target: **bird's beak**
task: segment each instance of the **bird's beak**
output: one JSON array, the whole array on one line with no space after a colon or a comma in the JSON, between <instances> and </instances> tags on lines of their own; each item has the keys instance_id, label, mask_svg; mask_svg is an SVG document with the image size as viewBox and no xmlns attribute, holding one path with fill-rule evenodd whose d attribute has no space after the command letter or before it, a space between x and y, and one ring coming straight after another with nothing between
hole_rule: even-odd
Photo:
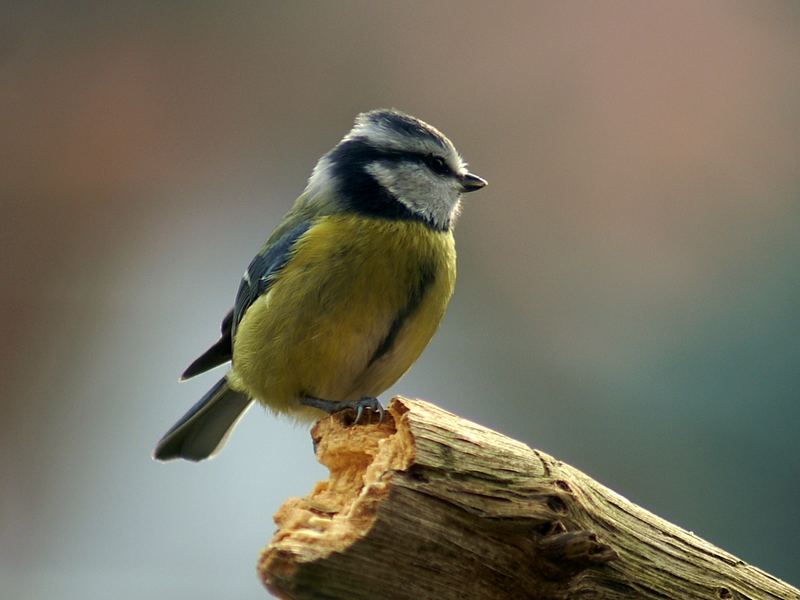
<instances>
[{"instance_id":1,"label":"bird's beak","mask_svg":"<svg viewBox=\"0 0 800 600\"><path fill-rule=\"evenodd\" d=\"M467 173L460 177L460 181L463 193L471 192L479 190L487 185L487 181L480 177L471 173Z\"/></svg>"}]
</instances>

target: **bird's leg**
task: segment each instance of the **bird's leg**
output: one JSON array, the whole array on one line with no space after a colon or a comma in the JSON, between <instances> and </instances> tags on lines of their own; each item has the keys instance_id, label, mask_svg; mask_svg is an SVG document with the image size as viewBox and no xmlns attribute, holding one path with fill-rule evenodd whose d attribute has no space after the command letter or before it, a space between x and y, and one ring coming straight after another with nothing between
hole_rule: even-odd
<instances>
[{"instance_id":1,"label":"bird's leg","mask_svg":"<svg viewBox=\"0 0 800 600\"><path fill-rule=\"evenodd\" d=\"M385 411L378 399L374 397L366 396L354 401L333 401L307 396L300 398L300 403L307 406L319 409L331 414L349 409L353 410L355 414L354 424L358 424L366 409L372 413L377 413L379 417L379 422L383 421Z\"/></svg>"}]
</instances>

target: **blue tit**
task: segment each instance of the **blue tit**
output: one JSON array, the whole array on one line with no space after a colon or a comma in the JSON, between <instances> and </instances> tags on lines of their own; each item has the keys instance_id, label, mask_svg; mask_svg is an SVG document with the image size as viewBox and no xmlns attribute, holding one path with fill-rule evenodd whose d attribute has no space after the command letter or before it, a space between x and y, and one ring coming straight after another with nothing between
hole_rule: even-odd
<instances>
[{"instance_id":1,"label":"blue tit","mask_svg":"<svg viewBox=\"0 0 800 600\"><path fill-rule=\"evenodd\" d=\"M254 399L275 412L307 421L348 407L355 411L357 422L363 410L383 412L376 397L397 381L422 353L441 321L455 286L456 256L452 230L463 193L482 189L487 181L469 172L451 141L433 126L397 110L377 110L360 114L348 134L317 163L302 194L245 271L232 308L222 322L220 339L184 371L183 380L230 361L230 370L161 438L153 455L160 460L182 458L196 462L216 454Z\"/></svg>"}]
</instances>

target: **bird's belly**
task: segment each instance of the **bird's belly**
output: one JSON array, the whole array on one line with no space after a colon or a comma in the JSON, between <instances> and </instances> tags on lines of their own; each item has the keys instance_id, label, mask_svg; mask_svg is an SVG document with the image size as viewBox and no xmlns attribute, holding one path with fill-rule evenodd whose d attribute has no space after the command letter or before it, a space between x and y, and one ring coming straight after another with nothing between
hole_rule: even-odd
<instances>
[{"instance_id":1,"label":"bird's belly","mask_svg":"<svg viewBox=\"0 0 800 600\"><path fill-rule=\"evenodd\" d=\"M266 295L258 299L246 312L235 338L232 380L235 387L245 391L275 411L290 413L299 418L319 416L315 409L308 409L299 404L300 397L309 396L335 401L355 400L363 396L377 396L396 381L416 360L436 330L451 295L454 279L454 262L447 252L426 251L416 253L406 245L376 253L365 246L341 243L336 253L323 255L324 261L314 252L303 253L301 249ZM420 292L420 273L431 271L429 278Z\"/></svg>"}]
</instances>

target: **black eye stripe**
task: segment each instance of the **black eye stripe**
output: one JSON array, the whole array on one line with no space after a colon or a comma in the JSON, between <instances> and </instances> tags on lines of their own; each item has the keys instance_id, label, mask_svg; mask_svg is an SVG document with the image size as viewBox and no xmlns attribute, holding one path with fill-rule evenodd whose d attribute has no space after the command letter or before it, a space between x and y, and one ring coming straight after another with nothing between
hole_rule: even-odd
<instances>
[{"instance_id":1,"label":"black eye stripe","mask_svg":"<svg viewBox=\"0 0 800 600\"><path fill-rule=\"evenodd\" d=\"M431 154L428 154L422 158L425 165L435 173L439 175L451 175L452 171L446 161L443 157Z\"/></svg>"},{"instance_id":2,"label":"black eye stripe","mask_svg":"<svg viewBox=\"0 0 800 600\"><path fill-rule=\"evenodd\" d=\"M374 162L387 162L391 163L406 162L415 162L424 165L434 173L441 176L450 176L455 175L444 157L431 153L426 153L403 151L392 149L379 149L366 142L363 138L355 138L339 144L328 156L340 174L360 168Z\"/></svg>"},{"instance_id":3,"label":"black eye stripe","mask_svg":"<svg viewBox=\"0 0 800 600\"><path fill-rule=\"evenodd\" d=\"M365 169L369 164L385 162L393 163L404 162L415 162L421 165L425 164L426 157L434 155L383 149L379 149L369 144L362 138L355 138L342 142L327 155L335 185L342 200L350 210L363 215L381 218L418 221L437 231L446 231L449 227L449 223L434 223L419 213L413 212L382 185Z\"/></svg>"}]
</instances>

